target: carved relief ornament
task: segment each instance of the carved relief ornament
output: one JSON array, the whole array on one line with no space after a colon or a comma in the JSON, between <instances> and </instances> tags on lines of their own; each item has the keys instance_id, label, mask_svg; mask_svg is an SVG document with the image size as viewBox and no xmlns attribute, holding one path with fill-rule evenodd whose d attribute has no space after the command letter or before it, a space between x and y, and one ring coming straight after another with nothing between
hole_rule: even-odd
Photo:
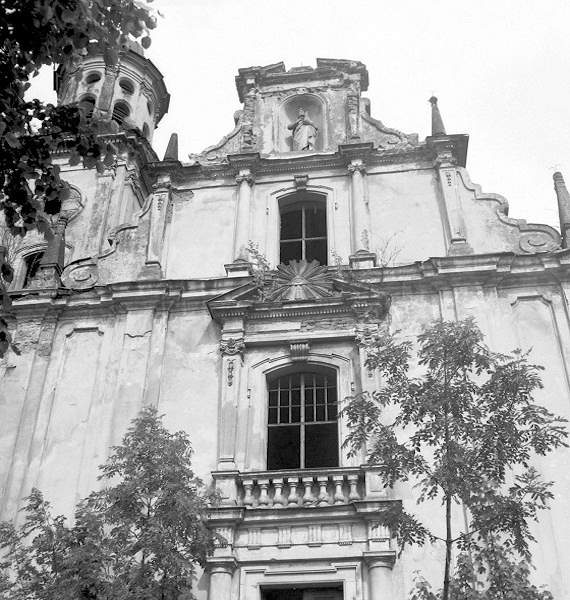
<instances>
[{"instance_id":1,"label":"carved relief ornament","mask_svg":"<svg viewBox=\"0 0 570 600\"><path fill-rule=\"evenodd\" d=\"M245 343L243 338L228 338L220 340L220 351L222 355L231 356L239 355L243 355L245 348Z\"/></svg>"}]
</instances>

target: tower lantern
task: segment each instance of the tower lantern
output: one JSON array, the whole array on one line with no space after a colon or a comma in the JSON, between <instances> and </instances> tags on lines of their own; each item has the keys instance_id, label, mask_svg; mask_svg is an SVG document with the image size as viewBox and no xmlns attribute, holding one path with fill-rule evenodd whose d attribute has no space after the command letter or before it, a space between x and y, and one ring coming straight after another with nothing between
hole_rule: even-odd
<instances>
[{"instance_id":1,"label":"tower lantern","mask_svg":"<svg viewBox=\"0 0 570 600\"><path fill-rule=\"evenodd\" d=\"M60 105L80 101L92 103L94 111L101 116L114 120L121 126L127 128L138 128L148 140L152 141L154 130L168 110L170 96L164 83L162 74L150 60L144 57L143 49L137 42L131 42L126 50L120 54L116 64L106 65L102 54L85 58L78 72L60 67L55 74L54 85Z\"/></svg>"}]
</instances>

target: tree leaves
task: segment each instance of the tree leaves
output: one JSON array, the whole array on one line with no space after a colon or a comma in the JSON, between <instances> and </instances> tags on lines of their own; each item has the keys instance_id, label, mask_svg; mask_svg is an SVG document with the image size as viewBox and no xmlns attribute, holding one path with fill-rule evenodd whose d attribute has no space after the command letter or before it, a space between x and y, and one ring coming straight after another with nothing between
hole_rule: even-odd
<instances>
[{"instance_id":1,"label":"tree leaves","mask_svg":"<svg viewBox=\"0 0 570 600\"><path fill-rule=\"evenodd\" d=\"M113 131L112 127L93 117L80 105L54 106L37 100L27 101L24 95L30 84L29 80L45 65L60 64L81 78L79 66L84 57L102 54L107 64L115 64L121 52L130 40L142 37L143 47L150 46L149 30L156 26L156 19L149 4L133 0L0 0L0 209L4 214L5 222L14 235L24 235L34 228L44 233L50 230L43 213L58 214L66 185L60 178L59 168L52 163L52 155L68 150L72 166L82 163L85 168L95 168L101 173L113 163L100 136ZM6 350L5 336L10 340L6 320L0 322L0 358ZM7 298L5 286L0 286L0 299Z\"/></svg>"},{"instance_id":2,"label":"tree leaves","mask_svg":"<svg viewBox=\"0 0 570 600\"><path fill-rule=\"evenodd\" d=\"M539 375L543 368L529 362L529 353L517 350L508 355L493 353L483 343L483 336L472 319L457 322L438 321L426 326L418 337L418 364L424 368L423 375L410 377L411 343L398 341L397 335L377 338L367 349L366 367L379 370L384 386L372 394L364 393L349 398L343 412L350 429L345 444L352 456L366 445L369 463L375 464L385 485L392 488L397 482L414 481L418 503L441 499L447 524L446 544L475 552L474 538L482 542L493 536L493 545L507 548L511 562L515 554L529 561L529 543L533 540L529 525L552 497L551 482L542 482L530 463L533 454L544 455L567 444L566 420L535 404L533 394L543 386ZM406 544L423 545L427 539L436 540L434 534L401 506L381 516L402 550ZM469 512L469 531L453 538L451 503L461 503ZM411 597L429 598L434 594L421 584ZM391 406L398 410L392 422L386 422L384 409ZM508 476L515 470L515 485L508 485ZM483 562L491 569L488 557ZM444 584L445 595L451 590Z\"/></svg>"},{"instance_id":3,"label":"tree leaves","mask_svg":"<svg viewBox=\"0 0 570 600\"><path fill-rule=\"evenodd\" d=\"M186 433L170 434L164 427L155 409L149 408L142 411L125 435L122 445L114 448L106 465L101 467L103 480L114 482L111 486L93 494L77 506L74 525L68 525L63 516L52 517L51 507L38 490L33 490L26 500L24 524L18 529L7 523L0 524L0 547L4 552L0 569L12 569L14 577L0 575L0 596L5 600L73 600L79 598L118 600L141 598L148 600L176 600L183 595L190 600L196 564L204 564L217 538L207 527L207 510L214 497L205 493L203 484L193 473L190 461L192 452Z\"/></svg>"}]
</instances>

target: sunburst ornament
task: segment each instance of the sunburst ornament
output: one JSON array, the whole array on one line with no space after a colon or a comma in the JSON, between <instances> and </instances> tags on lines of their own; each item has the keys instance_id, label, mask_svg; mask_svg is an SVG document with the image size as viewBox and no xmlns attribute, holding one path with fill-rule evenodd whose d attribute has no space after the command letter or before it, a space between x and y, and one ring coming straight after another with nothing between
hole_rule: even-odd
<instances>
[{"instance_id":1,"label":"sunburst ornament","mask_svg":"<svg viewBox=\"0 0 570 600\"><path fill-rule=\"evenodd\" d=\"M272 301L293 300L303 300L324 298L332 296L332 278L326 266L322 266L315 260L309 263L305 260L298 261L292 260L288 265L280 264L277 268L277 272L273 277L274 290L269 294L268 299Z\"/></svg>"}]
</instances>

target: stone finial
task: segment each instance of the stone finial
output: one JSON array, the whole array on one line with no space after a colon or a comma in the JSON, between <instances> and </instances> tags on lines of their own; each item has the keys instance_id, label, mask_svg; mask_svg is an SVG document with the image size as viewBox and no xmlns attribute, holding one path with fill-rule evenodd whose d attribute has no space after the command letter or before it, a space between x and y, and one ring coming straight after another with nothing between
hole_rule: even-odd
<instances>
[{"instance_id":1,"label":"stone finial","mask_svg":"<svg viewBox=\"0 0 570 600\"><path fill-rule=\"evenodd\" d=\"M178 161L178 133L172 133L163 159L165 161Z\"/></svg>"},{"instance_id":2,"label":"stone finial","mask_svg":"<svg viewBox=\"0 0 570 600\"><path fill-rule=\"evenodd\" d=\"M556 192L559 212L560 225L562 238L562 246L567 249L568 245L568 240L570 229L570 194L566 186L562 172L557 171L553 174L554 188Z\"/></svg>"},{"instance_id":3,"label":"stone finial","mask_svg":"<svg viewBox=\"0 0 570 600\"><path fill-rule=\"evenodd\" d=\"M428 100L431 104L432 110L432 136L438 136L447 135L446 132L438 105L437 103L438 101L437 97L433 96Z\"/></svg>"}]
</instances>

